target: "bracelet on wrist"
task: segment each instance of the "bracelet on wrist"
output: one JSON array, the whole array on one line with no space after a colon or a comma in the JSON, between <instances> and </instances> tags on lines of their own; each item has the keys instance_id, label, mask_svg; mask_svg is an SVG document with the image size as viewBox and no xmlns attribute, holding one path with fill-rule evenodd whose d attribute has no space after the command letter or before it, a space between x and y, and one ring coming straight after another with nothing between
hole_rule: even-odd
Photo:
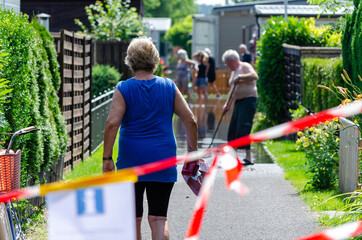
<instances>
[{"instance_id":1,"label":"bracelet on wrist","mask_svg":"<svg viewBox=\"0 0 362 240\"><path fill-rule=\"evenodd\" d=\"M112 160L113 162L113 158L111 157L103 157L103 161L108 160Z\"/></svg>"}]
</instances>

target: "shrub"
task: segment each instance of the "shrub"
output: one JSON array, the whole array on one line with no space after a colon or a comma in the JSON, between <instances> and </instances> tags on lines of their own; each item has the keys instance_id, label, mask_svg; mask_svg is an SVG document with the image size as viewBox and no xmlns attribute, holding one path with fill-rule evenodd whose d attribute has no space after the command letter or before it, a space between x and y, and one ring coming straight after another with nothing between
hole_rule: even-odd
<instances>
[{"instance_id":1,"label":"shrub","mask_svg":"<svg viewBox=\"0 0 362 240\"><path fill-rule=\"evenodd\" d=\"M13 149L21 148L22 152L22 184L33 178L37 179L38 173L43 170L46 171L54 160L58 160L61 155L65 153L67 140L67 136L65 130L65 123L59 108L57 95L56 91L59 86L59 79L53 79L56 74L57 68L55 63L56 57L51 58L53 68L51 68L48 59L48 55L44 44L50 48L54 48L54 44L49 46L49 41L44 43L37 30L39 27L29 23L27 17L7 10L0 10L0 50L8 54L7 62L4 66L3 77L9 80L9 87L13 89L8 102L3 105L5 117L9 124L5 131L8 132L13 132L27 126L34 126L42 130L17 138L14 144Z\"/></svg>"},{"instance_id":2,"label":"shrub","mask_svg":"<svg viewBox=\"0 0 362 240\"><path fill-rule=\"evenodd\" d=\"M262 112L256 112L255 116L253 120L253 123L251 133L254 133L270 127L274 126L267 118L265 114Z\"/></svg>"},{"instance_id":3,"label":"shrub","mask_svg":"<svg viewBox=\"0 0 362 240\"><path fill-rule=\"evenodd\" d=\"M91 27L89 30L79 19L75 19L75 23L83 29L83 33L91 36L97 40L114 40L118 41L125 40L130 40L133 38L143 35L145 30L144 26L136 11L135 7L130 7L130 0L105 0L104 3L101 1L96 1L95 3L85 7L86 13Z\"/></svg>"},{"instance_id":4,"label":"shrub","mask_svg":"<svg viewBox=\"0 0 362 240\"><path fill-rule=\"evenodd\" d=\"M306 110L303 105L298 105L298 108L294 110L290 109L289 110L291 114L291 119L294 121L307 116L308 114L307 108Z\"/></svg>"},{"instance_id":5,"label":"shrub","mask_svg":"<svg viewBox=\"0 0 362 240\"><path fill-rule=\"evenodd\" d=\"M92 68L92 93L95 97L96 96L105 92L104 91L109 89L113 89L115 86L120 80L122 75L123 74L119 73L117 69L111 66L107 65L97 65Z\"/></svg>"},{"instance_id":6,"label":"shrub","mask_svg":"<svg viewBox=\"0 0 362 240\"><path fill-rule=\"evenodd\" d=\"M344 87L345 85L341 77L342 69L343 68L341 59L327 59L311 58L307 58L302 60L303 70L303 84L302 104L309 109L314 112L318 112L339 105L341 101L333 94L328 93L325 89L317 87L318 85L322 85L333 89L333 85L338 86Z\"/></svg>"},{"instance_id":7,"label":"shrub","mask_svg":"<svg viewBox=\"0 0 362 240\"><path fill-rule=\"evenodd\" d=\"M362 46L362 8L358 1L354 1L355 8L352 14L346 14L346 27L343 33L342 45L343 63L343 67L347 72L351 78L354 85L362 89L362 82L358 80L358 75L362 75L362 56L361 52Z\"/></svg>"},{"instance_id":8,"label":"shrub","mask_svg":"<svg viewBox=\"0 0 362 240\"><path fill-rule=\"evenodd\" d=\"M285 118L286 108L284 96L285 87L284 56L282 46L283 43L305 46L321 46L338 44L339 40L334 39L330 41L325 40L328 34L324 37L320 35L330 30L328 27L316 28L314 19L300 19L293 17L289 17L287 22L285 22L283 17L273 17L268 20L265 26L265 31L258 42L258 49L260 53L260 56L257 60L256 68L259 76L257 83L259 95L258 102L258 110L264 112L265 112L267 119L275 125L283 122ZM333 38L337 38L338 36L333 35Z\"/></svg>"},{"instance_id":9,"label":"shrub","mask_svg":"<svg viewBox=\"0 0 362 240\"><path fill-rule=\"evenodd\" d=\"M338 165L339 143L339 139L337 135L339 128L338 118L333 121L327 122L319 126L309 128L309 129L303 132L298 132L299 139L297 140L298 148L305 150L308 166L308 171L311 175L311 179L309 182L315 189L329 189L335 186L335 184L338 178Z\"/></svg>"}]
</instances>

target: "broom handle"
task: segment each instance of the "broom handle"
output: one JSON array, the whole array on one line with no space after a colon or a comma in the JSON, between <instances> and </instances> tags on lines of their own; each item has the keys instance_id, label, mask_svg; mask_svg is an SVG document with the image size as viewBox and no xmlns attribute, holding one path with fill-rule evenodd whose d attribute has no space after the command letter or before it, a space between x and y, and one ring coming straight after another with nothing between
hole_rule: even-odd
<instances>
[{"instance_id":1,"label":"broom handle","mask_svg":"<svg viewBox=\"0 0 362 240\"><path fill-rule=\"evenodd\" d=\"M227 111L223 111L223 112L214 133L210 144L208 148L210 148L212 145L215 137L220 125L223 118ZM231 92L227 99L227 106L229 106L231 98L235 89L236 84L234 84Z\"/></svg>"}]
</instances>

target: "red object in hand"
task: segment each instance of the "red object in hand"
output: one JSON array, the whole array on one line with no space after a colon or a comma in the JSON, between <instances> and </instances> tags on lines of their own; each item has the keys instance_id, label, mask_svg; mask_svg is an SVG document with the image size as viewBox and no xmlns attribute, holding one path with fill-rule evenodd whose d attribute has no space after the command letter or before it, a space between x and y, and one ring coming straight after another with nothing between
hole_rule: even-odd
<instances>
[{"instance_id":1,"label":"red object in hand","mask_svg":"<svg viewBox=\"0 0 362 240\"><path fill-rule=\"evenodd\" d=\"M194 162L189 162L184 164L182 171L182 175L187 176L195 176L197 173L199 169L199 162L197 161L192 161Z\"/></svg>"},{"instance_id":2,"label":"red object in hand","mask_svg":"<svg viewBox=\"0 0 362 240\"><path fill-rule=\"evenodd\" d=\"M202 159L198 159L200 160L194 162L190 162L184 165L184 166L182 171L182 175L185 181L195 195L198 196L199 192L201 188L202 183L206 173L208 170L208 166L206 162ZM189 164L191 163L197 163L193 166L197 165L198 171L198 173L196 173L190 176L185 174L189 174L189 172L184 173L184 168L188 168L185 165ZM194 169L197 167L190 167L190 169ZM198 178L195 178L196 174L198 174L197 177Z\"/></svg>"}]
</instances>

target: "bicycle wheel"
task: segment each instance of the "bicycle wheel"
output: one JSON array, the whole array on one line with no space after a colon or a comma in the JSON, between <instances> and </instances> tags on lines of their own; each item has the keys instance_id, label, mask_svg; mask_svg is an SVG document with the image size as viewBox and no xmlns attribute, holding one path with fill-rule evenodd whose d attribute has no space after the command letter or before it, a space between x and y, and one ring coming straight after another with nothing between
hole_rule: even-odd
<instances>
[{"instance_id":1,"label":"bicycle wheel","mask_svg":"<svg viewBox=\"0 0 362 240\"><path fill-rule=\"evenodd\" d=\"M20 223L19 213L15 208L12 201L7 204L4 204L7 206L8 210L8 215L11 215L11 219L9 219L10 225L14 228L11 230L15 230L12 233L14 237L14 239L19 240L23 240L25 239L25 235L22 231L21 222Z\"/></svg>"},{"instance_id":2,"label":"bicycle wheel","mask_svg":"<svg viewBox=\"0 0 362 240\"><path fill-rule=\"evenodd\" d=\"M4 203L0 203L0 240L12 240L13 238L10 223L8 215L7 209Z\"/></svg>"}]
</instances>

